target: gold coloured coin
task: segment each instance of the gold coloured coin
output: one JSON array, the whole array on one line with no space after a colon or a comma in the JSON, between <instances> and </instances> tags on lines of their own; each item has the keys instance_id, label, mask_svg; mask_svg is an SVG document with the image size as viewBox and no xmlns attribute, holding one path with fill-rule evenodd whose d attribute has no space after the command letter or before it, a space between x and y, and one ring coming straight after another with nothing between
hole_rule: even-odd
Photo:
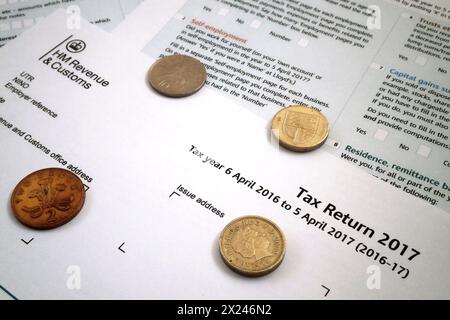
<instances>
[{"instance_id":1,"label":"gold coloured coin","mask_svg":"<svg viewBox=\"0 0 450 320\"><path fill-rule=\"evenodd\" d=\"M200 61L192 57L184 55L174 55L164 57L156 61L149 70L148 80L151 86L158 92L166 96L173 97L184 97L193 94L202 88L205 83L207 75L205 67Z\"/></svg>"},{"instance_id":2,"label":"gold coloured coin","mask_svg":"<svg viewBox=\"0 0 450 320\"><path fill-rule=\"evenodd\" d=\"M21 180L14 190L11 199L11 204L14 215L21 223L29 227L37 229L50 229L58 227L68 222L76 216L81 210L84 204L85 198L85 190L82 182L79 177L70 171L58 168L50 168L37 171L27 176Z\"/></svg>"},{"instance_id":3,"label":"gold coloured coin","mask_svg":"<svg viewBox=\"0 0 450 320\"><path fill-rule=\"evenodd\" d=\"M280 110L274 117L272 121L272 131L282 146L292 151L301 152L311 151L318 148L323 145L327 138L329 133L329 125L328 121L322 113L310 107L304 106L290 106Z\"/></svg>"},{"instance_id":4,"label":"gold coloured coin","mask_svg":"<svg viewBox=\"0 0 450 320\"><path fill-rule=\"evenodd\" d=\"M243 275L256 277L265 275L275 270L281 263L285 255L286 246L284 236L279 227L269 220L259 216L244 216L231 221L224 229L220 237L220 253L225 263L234 271Z\"/></svg>"}]
</instances>

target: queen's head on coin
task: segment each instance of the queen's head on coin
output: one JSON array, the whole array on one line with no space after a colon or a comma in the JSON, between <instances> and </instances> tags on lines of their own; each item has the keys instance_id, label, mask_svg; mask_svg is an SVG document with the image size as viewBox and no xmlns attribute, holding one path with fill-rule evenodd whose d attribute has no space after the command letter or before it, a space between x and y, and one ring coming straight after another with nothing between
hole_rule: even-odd
<instances>
[{"instance_id":1,"label":"queen's head on coin","mask_svg":"<svg viewBox=\"0 0 450 320\"><path fill-rule=\"evenodd\" d=\"M270 241L266 237L266 235L255 230L250 226L248 226L243 229L239 230L235 236L232 241L232 246L234 250L240 254L245 258L255 258L256 261L274 255L270 248Z\"/></svg>"},{"instance_id":2,"label":"queen's head on coin","mask_svg":"<svg viewBox=\"0 0 450 320\"><path fill-rule=\"evenodd\" d=\"M276 224L265 218L258 216L244 216L231 221L223 230L220 238L219 247L221 255L225 263L234 271L247 276L261 276L269 273L276 269L281 263L285 254L285 241L284 236L280 229Z\"/></svg>"}]
</instances>

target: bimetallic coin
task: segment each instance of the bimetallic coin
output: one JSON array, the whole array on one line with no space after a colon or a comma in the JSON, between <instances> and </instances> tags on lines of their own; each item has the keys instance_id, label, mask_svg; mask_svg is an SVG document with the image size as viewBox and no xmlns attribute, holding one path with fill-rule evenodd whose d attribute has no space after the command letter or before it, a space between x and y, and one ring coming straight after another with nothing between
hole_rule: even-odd
<instances>
[{"instance_id":1,"label":"bimetallic coin","mask_svg":"<svg viewBox=\"0 0 450 320\"><path fill-rule=\"evenodd\" d=\"M202 88L205 83L207 75L205 67L201 62L194 58L184 55L175 55L171 56L167 56L156 61L149 70L148 80L151 86L158 92L166 96L173 97L184 97L193 94Z\"/></svg>"},{"instance_id":2,"label":"bimetallic coin","mask_svg":"<svg viewBox=\"0 0 450 320\"><path fill-rule=\"evenodd\" d=\"M327 139L329 132L329 125L328 121L322 113L310 107L304 106L290 106L280 110L274 117L272 121L272 131L282 146L292 151L301 152L311 151L320 147Z\"/></svg>"},{"instance_id":3,"label":"bimetallic coin","mask_svg":"<svg viewBox=\"0 0 450 320\"><path fill-rule=\"evenodd\" d=\"M29 175L19 182L12 194L11 201L12 210L16 218L23 224L29 227L37 229L50 229L58 227L68 222L78 214L84 205L85 195L85 190L82 182L78 176L67 170L58 168L49 168L37 171Z\"/></svg>"},{"instance_id":4,"label":"bimetallic coin","mask_svg":"<svg viewBox=\"0 0 450 320\"><path fill-rule=\"evenodd\" d=\"M220 253L225 263L234 271L246 276L260 276L265 275L275 270L281 263L285 255L286 246L283 234L277 225L270 221L262 217L256 216L244 216L230 222L224 229L220 237Z\"/></svg>"}]
</instances>

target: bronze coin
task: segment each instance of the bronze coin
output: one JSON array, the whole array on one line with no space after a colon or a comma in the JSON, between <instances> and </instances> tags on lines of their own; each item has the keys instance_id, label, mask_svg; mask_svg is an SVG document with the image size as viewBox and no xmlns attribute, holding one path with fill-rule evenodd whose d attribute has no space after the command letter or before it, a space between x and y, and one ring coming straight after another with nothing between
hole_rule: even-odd
<instances>
[{"instance_id":1,"label":"bronze coin","mask_svg":"<svg viewBox=\"0 0 450 320\"><path fill-rule=\"evenodd\" d=\"M301 152L311 151L318 148L323 145L327 138L329 133L329 123L325 116L317 110L306 106L290 106L280 110L273 118L272 123L272 131L279 140L280 145L292 151Z\"/></svg>"},{"instance_id":2,"label":"bronze coin","mask_svg":"<svg viewBox=\"0 0 450 320\"><path fill-rule=\"evenodd\" d=\"M151 86L158 92L166 96L173 97L184 97L193 94L202 88L205 83L207 75L205 67L201 62L194 58L184 55L174 55L164 57L156 61L149 70L148 80Z\"/></svg>"},{"instance_id":3,"label":"bronze coin","mask_svg":"<svg viewBox=\"0 0 450 320\"><path fill-rule=\"evenodd\" d=\"M281 263L285 255L286 247L284 235L276 224L269 220L259 216L243 216L232 221L224 228L220 237L219 247L222 258L226 265L236 272L243 275L253 277L265 275L275 270Z\"/></svg>"},{"instance_id":4,"label":"bronze coin","mask_svg":"<svg viewBox=\"0 0 450 320\"><path fill-rule=\"evenodd\" d=\"M68 222L76 216L81 210L84 204L85 198L85 191L84 186L80 178L70 171L58 168L46 168L30 174L21 180L14 190L11 199L11 204L14 215L22 224L35 229L50 229L58 227Z\"/></svg>"}]
</instances>

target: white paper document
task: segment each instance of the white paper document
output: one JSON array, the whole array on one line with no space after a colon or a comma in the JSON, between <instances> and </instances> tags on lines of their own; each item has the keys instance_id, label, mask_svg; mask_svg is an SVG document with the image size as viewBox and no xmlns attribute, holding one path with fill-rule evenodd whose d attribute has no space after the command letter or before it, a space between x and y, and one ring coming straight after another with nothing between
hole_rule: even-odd
<instances>
[{"instance_id":1,"label":"white paper document","mask_svg":"<svg viewBox=\"0 0 450 320\"><path fill-rule=\"evenodd\" d=\"M15 38L22 32L32 26L36 23L55 10L62 7L66 8L68 14L67 27L74 29L78 28L81 16L94 24L101 26L105 30L110 31L115 27L136 7L144 0L58 0L54 1L42 0L0 0L0 47L9 41Z\"/></svg>"},{"instance_id":2,"label":"white paper document","mask_svg":"<svg viewBox=\"0 0 450 320\"><path fill-rule=\"evenodd\" d=\"M130 35L141 34L131 39L146 53L154 57L182 53L195 56L208 67L208 86L230 97L267 121L281 108L294 104L307 104L323 112L330 121L331 132L325 150L381 179L396 189L450 212L450 6L448 1L385 1L381 0L333 1L320 0L246 1L233 0L225 1L203 0L175 1L164 12L172 17L159 32L142 32L152 29L152 18L158 19L161 13L154 10L155 1L150 0L133 13L133 19L126 21L113 32L124 40Z\"/></svg>"},{"instance_id":3,"label":"white paper document","mask_svg":"<svg viewBox=\"0 0 450 320\"><path fill-rule=\"evenodd\" d=\"M267 121L207 86L193 96L181 99L165 98L154 92L145 81L153 59L126 45L122 41L86 22L76 31L65 28L67 13L59 11L7 44L0 52L0 207L0 286L19 299L133 298L142 299L231 299L450 298L450 281L448 274L450 263L450 218L447 213L418 199L408 197L377 179L324 151L302 154L288 152L273 143ZM31 172L45 167L63 167L77 174L86 186L86 203L80 214L68 224L54 230L38 231L22 226L15 218L10 207L10 195L19 180ZM284 232L287 248L285 260L276 271L264 277L251 279L235 274L221 261L218 246L219 233L233 218L255 213L273 220Z\"/></svg>"}]
</instances>

